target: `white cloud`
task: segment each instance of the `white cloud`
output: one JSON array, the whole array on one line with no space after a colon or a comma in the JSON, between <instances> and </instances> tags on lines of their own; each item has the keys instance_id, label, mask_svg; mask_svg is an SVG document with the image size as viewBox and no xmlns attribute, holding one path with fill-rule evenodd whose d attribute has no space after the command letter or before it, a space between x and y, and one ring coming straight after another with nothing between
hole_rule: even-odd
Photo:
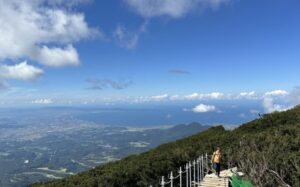
<instances>
[{"instance_id":1,"label":"white cloud","mask_svg":"<svg viewBox=\"0 0 300 187\"><path fill-rule=\"evenodd\" d=\"M160 95L148 96L141 96L134 99L134 102L138 103L141 102L161 101L183 101L206 100L216 100L227 99L226 95L224 93L218 92L214 92L210 93L204 94L199 93L195 93L187 95L177 95L179 94L174 95L164 94Z\"/></svg>"},{"instance_id":2,"label":"white cloud","mask_svg":"<svg viewBox=\"0 0 300 187\"><path fill-rule=\"evenodd\" d=\"M263 105L265 109L266 112L269 113L276 111L285 111L291 108L292 108L292 106L288 106L284 104L279 104L275 102L277 101L273 98L271 97L267 97L263 99Z\"/></svg>"},{"instance_id":3,"label":"white cloud","mask_svg":"<svg viewBox=\"0 0 300 187\"><path fill-rule=\"evenodd\" d=\"M299 105L300 103L300 87L295 87L289 94L289 100L293 106Z\"/></svg>"},{"instance_id":4,"label":"white cloud","mask_svg":"<svg viewBox=\"0 0 300 187\"><path fill-rule=\"evenodd\" d=\"M251 91L249 92L242 92L235 98L238 99L258 99L258 96L255 91Z\"/></svg>"},{"instance_id":5,"label":"white cloud","mask_svg":"<svg viewBox=\"0 0 300 187\"><path fill-rule=\"evenodd\" d=\"M200 104L196 106L192 109L193 112L200 113L212 112L217 110L217 108L215 106L211 105Z\"/></svg>"},{"instance_id":6,"label":"white cloud","mask_svg":"<svg viewBox=\"0 0 300 187\"><path fill-rule=\"evenodd\" d=\"M288 100L289 96L289 93L285 90L273 90L275 91L270 91L265 93L263 97L263 107L264 107L266 112L269 113L276 111L284 111L289 109L292 108L293 105L290 104Z\"/></svg>"},{"instance_id":7,"label":"white cloud","mask_svg":"<svg viewBox=\"0 0 300 187\"><path fill-rule=\"evenodd\" d=\"M187 95L184 97L188 100L193 100L200 99L201 98L201 94L197 93L193 93L189 95Z\"/></svg>"},{"instance_id":8,"label":"white cloud","mask_svg":"<svg viewBox=\"0 0 300 187\"><path fill-rule=\"evenodd\" d=\"M172 18L181 18L189 13L194 11L201 12L206 9L210 9L215 10L219 8L222 4L223 5L233 0L123 0L128 6L132 10L139 15L147 19L147 21L135 32L128 31L125 27L118 25L113 34L113 35L119 46L129 49L134 49L137 45L141 34L145 32L147 26L147 22L154 17L166 16ZM189 72L185 72L173 71L173 73L180 74L189 74Z\"/></svg>"},{"instance_id":9,"label":"white cloud","mask_svg":"<svg viewBox=\"0 0 300 187\"><path fill-rule=\"evenodd\" d=\"M31 65L30 64L29 66L25 60L24 62L10 66L8 65L0 65L0 78L9 79L25 80L26 81L33 80L39 77L44 73L43 70L42 70Z\"/></svg>"},{"instance_id":10,"label":"white cloud","mask_svg":"<svg viewBox=\"0 0 300 187\"><path fill-rule=\"evenodd\" d=\"M48 48L47 46L43 46L39 51L38 55L35 58L43 64L49 66L55 67L68 66L75 66L80 64L79 56L75 48L74 48L71 44L63 49L61 48Z\"/></svg>"},{"instance_id":11,"label":"white cloud","mask_svg":"<svg viewBox=\"0 0 300 187\"><path fill-rule=\"evenodd\" d=\"M167 100L169 98L168 94L164 94L162 95L152 96L150 97L150 101L160 101Z\"/></svg>"},{"instance_id":12,"label":"white cloud","mask_svg":"<svg viewBox=\"0 0 300 187\"><path fill-rule=\"evenodd\" d=\"M285 90L276 90L268 92L267 91L264 95L263 101L263 105L265 109L266 112L271 113L269 112L280 111L284 111L294 107L300 104L300 87L296 87L290 92L289 92Z\"/></svg>"},{"instance_id":13,"label":"white cloud","mask_svg":"<svg viewBox=\"0 0 300 187\"><path fill-rule=\"evenodd\" d=\"M205 94L199 93L195 93L188 95L187 95L183 97L187 100L194 100L209 99L224 99L225 94L220 92L213 92L211 93Z\"/></svg>"},{"instance_id":14,"label":"white cloud","mask_svg":"<svg viewBox=\"0 0 300 187\"><path fill-rule=\"evenodd\" d=\"M276 90L263 93L259 94L254 91L246 92L242 92L235 94L231 94L229 93L225 94L221 92L201 93L194 93L186 95L177 95L179 94L172 95L166 94L154 96L139 97L134 99L134 103L151 102L155 102L168 101L172 102L185 101L202 101L208 100L206 101L213 100L233 100L240 99L251 100L255 99L259 102L260 101L266 113L270 113L276 111L284 111L289 109L299 104L300 104L300 87L295 89L289 93L288 91L284 90ZM219 111L215 106L211 105L200 104L192 109L188 109L186 108L182 111L191 111L195 112L206 111L206 109L213 111ZM254 110L248 111L252 114L257 114L264 111Z\"/></svg>"},{"instance_id":15,"label":"white cloud","mask_svg":"<svg viewBox=\"0 0 300 187\"><path fill-rule=\"evenodd\" d=\"M52 99L46 98L44 99L38 99L31 102L34 104L52 104L53 103Z\"/></svg>"},{"instance_id":16,"label":"white cloud","mask_svg":"<svg viewBox=\"0 0 300 187\"><path fill-rule=\"evenodd\" d=\"M268 92L267 92L263 95L268 96L281 96L286 95L289 93L285 90L276 90Z\"/></svg>"},{"instance_id":17,"label":"white cloud","mask_svg":"<svg viewBox=\"0 0 300 187\"><path fill-rule=\"evenodd\" d=\"M240 96L245 97L250 97L255 96L255 91L250 91L252 92L242 92L241 91Z\"/></svg>"},{"instance_id":18,"label":"white cloud","mask_svg":"<svg viewBox=\"0 0 300 187\"><path fill-rule=\"evenodd\" d=\"M138 14L146 18L149 18L161 16L167 16L173 18L179 18L184 16L190 12L196 10L202 10L207 8L216 9L223 4L230 2L230 0L124 0L129 6L130 8Z\"/></svg>"},{"instance_id":19,"label":"white cloud","mask_svg":"<svg viewBox=\"0 0 300 187\"><path fill-rule=\"evenodd\" d=\"M118 25L113 33L113 36L117 43L120 47L128 49L135 49L139 41L140 35L145 32L148 24L147 20L146 22L143 23L137 31L129 31L128 29L121 25Z\"/></svg>"},{"instance_id":20,"label":"white cloud","mask_svg":"<svg viewBox=\"0 0 300 187\"><path fill-rule=\"evenodd\" d=\"M35 60L45 65L58 67L61 66L77 65L79 62L78 53L71 45L85 38L89 38L101 33L96 30L89 28L82 13L78 13L72 10L68 10L58 6L47 6L46 1L40 1L30 0L26 1L10 0L0 0L0 53L0 60L9 59L14 61L17 59ZM55 59L50 60L51 56Z\"/></svg>"},{"instance_id":21,"label":"white cloud","mask_svg":"<svg viewBox=\"0 0 300 187\"><path fill-rule=\"evenodd\" d=\"M214 93L207 94L206 97L212 99L220 99L224 97L224 94L219 92L212 92Z\"/></svg>"},{"instance_id":22,"label":"white cloud","mask_svg":"<svg viewBox=\"0 0 300 187\"><path fill-rule=\"evenodd\" d=\"M158 102L169 101L170 99L169 95L167 94L161 94L163 95L147 96L142 96L134 98L123 98L123 101L127 101L130 100L134 102L132 103L137 103L152 102Z\"/></svg>"}]
</instances>

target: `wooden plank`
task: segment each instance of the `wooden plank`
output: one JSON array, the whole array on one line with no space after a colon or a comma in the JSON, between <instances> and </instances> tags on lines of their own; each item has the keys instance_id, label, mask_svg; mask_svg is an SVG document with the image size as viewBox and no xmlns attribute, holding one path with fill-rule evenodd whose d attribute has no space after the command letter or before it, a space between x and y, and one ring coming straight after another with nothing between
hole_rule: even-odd
<instances>
[{"instance_id":1,"label":"wooden plank","mask_svg":"<svg viewBox=\"0 0 300 187\"><path fill-rule=\"evenodd\" d=\"M218 177L214 174L210 174L205 176L203 180L203 181L200 182L200 184L194 181L192 181L192 186L203 187L229 187L229 177L233 175L233 174L230 168L229 170L227 170L221 171L220 176L221 176L220 178Z\"/></svg>"},{"instance_id":2,"label":"wooden plank","mask_svg":"<svg viewBox=\"0 0 300 187\"><path fill-rule=\"evenodd\" d=\"M220 178L215 175L216 174L210 174L205 176L202 182L199 184L196 183L197 186L198 184L198 187L229 187L229 181L228 177L231 176L232 176L232 172L229 170L225 170L220 173Z\"/></svg>"}]
</instances>

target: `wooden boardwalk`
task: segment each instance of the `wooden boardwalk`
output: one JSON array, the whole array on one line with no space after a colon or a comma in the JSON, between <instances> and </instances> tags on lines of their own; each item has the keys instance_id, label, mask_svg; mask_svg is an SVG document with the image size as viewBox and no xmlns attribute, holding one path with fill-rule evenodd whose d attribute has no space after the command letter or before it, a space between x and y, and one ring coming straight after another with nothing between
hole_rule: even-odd
<instances>
[{"instance_id":1,"label":"wooden boardwalk","mask_svg":"<svg viewBox=\"0 0 300 187\"><path fill-rule=\"evenodd\" d=\"M177 173L178 174L174 176L172 170L166 181L164 176L162 176L162 178L160 182L160 186L163 187L185 186L190 187L229 187L230 185L230 178L234 175L243 175L242 173L238 171L236 167L221 171L220 176L221 177L217 177L214 173L210 174L204 174L208 171L211 171L211 168L209 167L210 161L208 157L210 156L206 154L198 157L196 160L188 162L182 169L182 167L180 167ZM205 175L204 177L203 179L203 175Z\"/></svg>"},{"instance_id":2,"label":"wooden boardwalk","mask_svg":"<svg viewBox=\"0 0 300 187\"><path fill-rule=\"evenodd\" d=\"M232 170L225 170L220 172L220 178L218 177L213 173L214 174L209 174L205 176L203 181L198 184L196 184L196 186L201 187L229 187L229 177L230 177L234 174L230 171ZM195 183L194 185L191 186L195 186Z\"/></svg>"}]
</instances>

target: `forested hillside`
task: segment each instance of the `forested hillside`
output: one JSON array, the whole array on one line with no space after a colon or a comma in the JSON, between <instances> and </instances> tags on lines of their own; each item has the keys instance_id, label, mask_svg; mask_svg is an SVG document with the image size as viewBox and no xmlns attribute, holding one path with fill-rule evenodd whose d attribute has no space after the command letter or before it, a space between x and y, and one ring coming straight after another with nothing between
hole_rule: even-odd
<instances>
[{"instance_id":1,"label":"forested hillside","mask_svg":"<svg viewBox=\"0 0 300 187\"><path fill-rule=\"evenodd\" d=\"M89 171L60 180L32 185L33 186L88 186L119 187L150 186L148 185L158 186L158 181L162 175L166 175L171 170L176 171L179 166L184 165L186 161L191 160L203 153L211 153L219 145L225 155L223 167L227 167L227 163L236 166L245 173L247 178L251 180L256 186L286 186L286 184L293 186L300 186L300 106L285 112L276 112L271 114L265 115L261 118L240 126L239 128L231 131L227 131L221 126L211 128L208 130L184 139L162 145L152 150L142 154L130 156L122 160L106 164Z\"/></svg>"}]
</instances>

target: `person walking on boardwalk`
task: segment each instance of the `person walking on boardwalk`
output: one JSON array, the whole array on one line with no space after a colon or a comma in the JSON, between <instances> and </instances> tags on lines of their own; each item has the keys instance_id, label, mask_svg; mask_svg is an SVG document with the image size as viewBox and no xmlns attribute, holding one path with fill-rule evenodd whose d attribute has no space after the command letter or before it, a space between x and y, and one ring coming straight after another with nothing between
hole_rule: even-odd
<instances>
[{"instance_id":1,"label":"person walking on boardwalk","mask_svg":"<svg viewBox=\"0 0 300 187\"><path fill-rule=\"evenodd\" d=\"M219 178L220 176L221 165L220 167L222 156L221 151L219 147L217 147L217 150L213 153L211 161L212 161L214 169L215 169L216 173L216 174Z\"/></svg>"}]
</instances>

